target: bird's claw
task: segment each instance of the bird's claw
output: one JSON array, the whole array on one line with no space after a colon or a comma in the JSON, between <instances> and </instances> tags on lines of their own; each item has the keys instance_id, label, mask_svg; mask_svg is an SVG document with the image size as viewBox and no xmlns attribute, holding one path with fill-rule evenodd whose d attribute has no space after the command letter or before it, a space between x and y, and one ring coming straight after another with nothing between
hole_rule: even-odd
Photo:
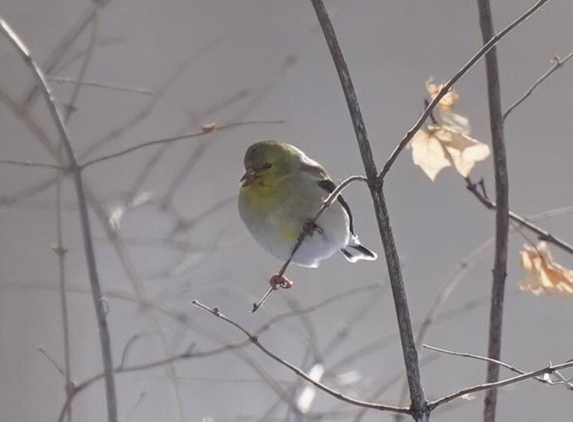
<instances>
[{"instance_id":1,"label":"bird's claw","mask_svg":"<svg viewBox=\"0 0 573 422\"><path fill-rule=\"evenodd\" d=\"M303 224L303 232L308 236L312 237L315 231L316 232L323 234L324 232L322 228L314 222L312 221L308 221Z\"/></svg>"}]
</instances>

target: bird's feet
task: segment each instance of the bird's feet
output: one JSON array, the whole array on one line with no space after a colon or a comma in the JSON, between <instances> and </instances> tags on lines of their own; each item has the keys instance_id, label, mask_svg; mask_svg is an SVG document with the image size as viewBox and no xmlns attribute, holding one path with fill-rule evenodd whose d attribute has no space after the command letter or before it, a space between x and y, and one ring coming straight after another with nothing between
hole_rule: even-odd
<instances>
[{"instance_id":1,"label":"bird's feet","mask_svg":"<svg viewBox=\"0 0 573 422\"><path fill-rule=\"evenodd\" d=\"M314 222L312 221L308 221L303 224L303 230L304 234L311 237L315 233L313 232L317 232L320 234L324 234L324 232L322 228Z\"/></svg>"},{"instance_id":2,"label":"bird's feet","mask_svg":"<svg viewBox=\"0 0 573 422\"><path fill-rule=\"evenodd\" d=\"M294 283L284 276L278 275L280 274L274 274L269 281L271 286L274 290L276 290L280 288L286 289L290 289L292 287Z\"/></svg>"}]
</instances>

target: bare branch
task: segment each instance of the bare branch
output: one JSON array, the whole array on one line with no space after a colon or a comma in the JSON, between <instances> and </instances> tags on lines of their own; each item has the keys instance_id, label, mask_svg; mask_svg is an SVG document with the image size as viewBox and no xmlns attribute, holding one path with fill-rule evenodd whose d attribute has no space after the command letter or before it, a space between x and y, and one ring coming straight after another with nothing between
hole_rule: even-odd
<instances>
[{"instance_id":1,"label":"bare branch","mask_svg":"<svg viewBox=\"0 0 573 422\"><path fill-rule=\"evenodd\" d=\"M81 168L84 169L94 164L104 161L122 156L138 150L144 148L151 146L156 145L174 142L181 140L203 136L213 131L202 131L200 132L195 132L162 139L145 142L115 153L93 159L86 162L81 165ZM281 120L270 120L268 121L257 121L233 123L219 127L214 130L218 131L227 130L236 127L249 125L266 124L281 124L285 122Z\"/></svg>"},{"instance_id":2,"label":"bare branch","mask_svg":"<svg viewBox=\"0 0 573 422\"><path fill-rule=\"evenodd\" d=\"M462 352L456 352L424 344L423 347L436 352L450 355L469 358L492 363L503 367L513 372L521 374L526 374L526 372L513 365L494 359L483 356ZM573 384L568 380L559 375L560 379L556 381L543 376L538 376L534 378L539 382L550 385L565 385L568 390L573 390Z\"/></svg>"},{"instance_id":3,"label":"bare branch","mask_svg":"<svg viewBox=\"0 0 573 422\"><path fill-rule=\"evenodd\" d=\"M147 95L153 95L155 91L148 89L127 87L121 86L105 83L93 81L81 81L77 79L66 77L49 77L48 80L52 82L61 83L79 84L83 86L94 87L102 88L117 91L133 93Z\"/></svg>"},{"instance_id":4,"label":"bare branch","mask_svg":"<svg viewBox=\"0 0 573 422\"><path fill-rule=\"evenodd\" d=\"M564 66L567 61L573 57L573 53L569 53L566 57L562 59L556 55L553 60L553 65L524 93L522 97L521 97L507 109L503 115L503 119L505 123L505 121L511 112L527 99L533 92L536 88L548 78L557 70Z\"/></svg>"},{"instance_id":5,"label":"bare branch","mask_svg":"<svg viewBox=\"0 0 573 422\"><path fill-rule=\"evenodd\" d=\"M44 349L40 347L38 350L41 354L45 356L61 375L65 378L66 374L64 369L62 369L61 365Z\"/></svg>"},{"instance_id":6,"label":"bare branch","mask_svg":"<svg viewBox=\"0 0 573 422\"><path fill-rule=\"evenodd\" d=\"M517 214L509 210L509 219L513 221L521 226L526 228L537 234L539 240L543 240L556 246L568 253L573 254L573 246L558 237L543 229ZM466 178L466 187L487 209L494 210L497 208L496 203L485 196L477 188L478 184L474 183L470 178Z\"/></svg>"},{"instance_id":7,"label":"bare branch","mask_svg":"<svg viewBox=\"0 0 573 422\"><path fill-rule=\"evenodd\" d=\"M457 81L463 77L484 55L497 45L497 43L525 21L541 8L545 4L551 0L540 0L496 35L492 33L492 37L484 41L484 45L449 81L444 84L440 90L426 108L415 124L411 127L392 153L384 165L379 178L384 179L386 175L402 150L405 148L415 134L422 126L443 97L447 94Z\"/></svg>"},{"instance_id":8,"label":"bare branch","mask_svg":"<svg viewBox=\"0 0 573 422\"><path fill-rule=\"evenodd\" d=\"M58 262L59 284L60 304L62 320L63 336L64 361L65 369L66 394L68 394L72 385L71 362L71 349L68 305L66 287L67 283L66 272L66 260L67 248L64 247L63 238L62 209L62 183L64 175L64 171L59 169L58 174L59 177L56 186L56 221L57 243L53 249L57 256ZM65 162L63 147L61 142L58 147L58 165L63 166ZM72 422L72 409L70 404L67 414L67 422Z\"/></svg>"},{"instance_id":9,"label":"bare branch","mask_svg":"<svg viewBox=\"0 0 573 422\"><path fill-rule=\"evenodd\" d=\"M378 410L399 413L411 414L410 409L405 407L399 407L381 404L369 403L351 398L344 395L319 382L313 380L308 375L298 368L273 353L260 343L257 337L253 335L239 324L222 314L218 308L211 308L195 300L190 302L195 306L228 323L244 334L252 344L253 344L269 357L287 368L319 389L338 399L357 406L370 408Z\"/></svg>"},{"instance_id":10,"label":"bare branch","mask_svg":"<svg viewBox=\"0 0 573 422\"><path fill-rule=\"evenodd\" d=\"M496 48L494 46L486 55L486 76L494 168L496 203L497 201L495 228L495 246L489 322L488 349L488 357L499 361L501 354L502 331L505 289L507 269L509 227L509 187L501 101L499 73ZM480 27L484 45L495 36L490 0L477 0ZM484 403L484 422L495 422L495 418L497 398L497 389L492 389L487 391ZM486 382L492 383L499 379L499 366L489 362L487 368Z\"/></svg>"},{"instance_id":11,"label":"bare branch","mask_svg":"<svg viewBox=\"0 0 573 422\"><path fill-rule=\"evenodd\" d=\"M17 166L35 168L44 168L56 170L64 170L64 171L68 170L57 165L27 161L10 160L0 159L0 164L14 165Z\"/></svg>"},{"instance_id":12,"label":"bare branch","mask_svg":"<svg viewBox=\"0 0 573 422\"><path fill-rule=\"evenodd\" d=\"M482 391L487 391L518 383L526 380L553 373L559 370L573 367L573 361L569 361L564 363L553 365L551 364L544 368L529 372L510 378L496 382L486 383L462 389L456 392L436 400L429 403L429 408L433 410L440 406L471 393L476 393Z\"/></svg>"},{"instance_id":13,"label":"bare branch","mask_svg":"<svg viewBox=\"0 0 573 422\"><path fill-rule=\"evenodd\" d=\"M66 105L65 119L64 120L67 125L72 114L76 109L76 105L82 85L82 82L84 78L96 44L99 27L99 10L96 9L91 22L92 30L90 36L89 41L83 61L82 61L78 75L78 79L73 88L72 94L69 101Z\"/></svg>"},{"instance_id":14,"label":"bare branch","mask_svg":"<svg viewBox=\"0 0 573 422\"><path fill-rule=\"evenodd\" d=\"M402 276L400 263L391 227L383 189L382 177L378 177L377 171L365 126L362 117L358 101L348 69L339 45L331 22L322 0L311 0L319 21L327 43L343 89L369 184L380 234L383 243L401 339L402 348L412 403L412 415L416 421L426 421L430 418L421 382L416 346L413 338L412 327Z\"/></svg>"},{"instance_id":15,"label":"bare branch","mask_svg":"<svg viewBox=\"0 0 573 422\"><path fill-rule=\"evenodd\" d=\"M28 49L13 29L8 25L4 19L0 18L0 30L13 44L33 73L40 87L52 118L56 126L70 165L70 170L73 175L80 211L80 216L84 246L92 294L98 325L103 363L105 373L108 422L117 422L117 405L113 372L113 363L111 351L111 344L101 292L94 252L87 206L80 168L77 163L64 120L56 106L52 92L47 82L44 74L32 58Z\"/></svg>"},{"instance_id":16,"label":"bare branch","mask_svg":"<svg viewBox=\"0 0 573 422\"><path fill-rule=\"evenodd\" d=\"M51 54L43 67L45 70L45 74L50 74L58 64L60 60L72 45L80 36L88 25L94 18L100 7L93 2L87 7L87 9L78 20L64 36ZM27 110L30 105L36 98L38 94L38 86L36 85L24 96L23 109Z\"/></svg>"}]
</instances>

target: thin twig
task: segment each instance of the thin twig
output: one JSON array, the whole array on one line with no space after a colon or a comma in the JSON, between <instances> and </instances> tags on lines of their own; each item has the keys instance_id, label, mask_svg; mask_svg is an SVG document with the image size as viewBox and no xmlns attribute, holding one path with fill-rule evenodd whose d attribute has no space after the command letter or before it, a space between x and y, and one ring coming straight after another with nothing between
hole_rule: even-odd
<instances>
[{"instance_id":1,"label":"thin twig","mask_svg":"<svg viewBox=\"0 0 573 422\"><path fill-rule=\"evenodd\" d=\"M497 201L495 228L495 246L489 322L488 349L488 357L496 360L500 360L501 352L502 332L505 286L507 271L509 225L509 187L501 101L499 72L498 65L496 47L493 47L486 55L486 75L494 167L496 203ZM490 0L477 0L479 15L479 23L485 45L495 36ZM495 422L497 396L497 389L491 389L487 391L484 403L484 422ZM490 362L487 366L487 372L486 381L490 383L495 382L499 379L499 366Z\"/></svg>"},{"instance_id":2,"label":"thin twig","mask_svg":"<svg viewBox=\"0 0 573 422\"><path fill-rule=\"evenodd\" d=\"M153 95L154 91L149 89L139 88L134 88L121 86L105 83L93 81L80 81L77 79L66 77L49 77L48 80L52 82L60 83L64 83L79 84L83 86L95 87L107 89L124 92L148 95Z\"/></svg>"},{"instance_id":3,"label":"thin twig","mask_svg":"<svg viewBox=\"0 0 573 422\"><path fill-rule=\"evenodd\" d=\"M25 167L40 168L44 168L56 170L68 170L58 165L42 163L27 161L9 160L1 159L0 164L5 164L18 166Z\"/></svg>"},{"instance_id":4,"label":"thin twig","mask_svg":"<svg viewBox=\"0 0 573 422\"><path fill-rule=\"evenodd\" d=\"M64 121L67 125L72 114L76 109L76 105L82 85L82 82L85 77L89 63L93 55L94 48L96 44L99 25L99 11L97 8L91 23L92 29L90 35L89 41L84 58L81 64L78 74L77 82L74 84L71 96L69 101L65 108L65 116Z\"/></svg>"},{"instance_id":5,"label":"thin twig","mask_svg":"<svg viewBox=\"0 0 573 422\"><path fill-rule=\"evenodd\" d=\"M553 60L553 64L528 90L514 103L507 109L503 115L503 120L504 122L512 111L516 108L531 95L536 88L548 78L557 70L562 67L567 61L573 57L573 53L569 53L566 57L562 59L556 55Z\"/></svg>"},{"instance_id":6,"label":"thin twig","mask_svg":"<svg viewBox=\"0 0 573 422\"><path fill-rule=\"evenodd\" d=\"M469 394L496 389L524 381L528 379L534 378L548 374L554 373L559 370L573 367L573 361L570 361L555 365L550 364L546 367L520 375L500 381L482 384L462 389L456 392L436 400L429 403L429 408L433 410L440 406Z\"/></svg>"},{"instance_id":7,"label":"thin twig","mask_svg":"<svg viewBox=\"0 0 573 422\"><path fill-rule=\"evenodd\" d=\"M548 242L568 253L573 254L573 245L571 245L562 239L541 228L525 218L509 210L509 219L521 226L526 228L533 232L537 235L539 240L543 240ZM477 188L477 184L473 182L470 178L466 178L466 187L487 209L494 210L497 208L496 203L485 196Z\"/></svg>"},{"instance_id":8,"label":"thin twig","mask_svg":"<svg viewBox=\"0 0 573 422\"><path fill-rule=\"evenodd\" d=\"M310 222L311 225L317 222L321 215L334 203L345 188L355 181L367 182L367 179L363 176L355 175L347 178L340 183L333 192L330 193L323 202L319 210L315 216ZM302 230L294 247L289 257L280 269L277 275L278 279L281 279L284 275L290 264L294 256L306 238L307 234L306 231ZM276 284L270 287L260 300L254 304L251 313L256 312L265 302L273 291L277 290L282 285Z\"/></svg>"},{"instance_id":9,"label":"thin twig","mask_svg":"<svg viewBox=\"0 0 573 422\"><path fill-rule=\"evenodd\" d=\"M58 64L60 60L72 45L80 36L88 25L94 18L97 13L100 6L96 5L93 1L87 8L87 9L77 21L64 36L49 57L43 67L45 74L50 74ZM22 105L23 109L27 110L31 104L36 98L38 94L38 86L35 84L25 96Z\"/></svg>"},{"instance_id":10,"label":"thin twig","mask_svg":"<svg viewBox=\"0 0 573 422\"><path fill-rule=\"evenodd\" d=\"M245 335L251 343L272 359L284 366L319 389L338 399L357 406L370 408L378 410L399 413L411 414L410 409L405 407L399 407L381 404L371 403L358 400L348 397L319 382L315 381L300 369L273 353L260 343L257 337L253 335L239 324L222 314L218 308L211 308L203 304L196 300L190 302L195 306L226 322L234 327Z\"/></svg>"},{"instance_id":11,"label":"thin twig","mask_svg":"<svg viewBox=\"0 0 573 422\"><path fill-rule=\"evenodd\" d=\"M170 143L186 139L198 137L211 133L211 132L203 130L204 131L184 134L168 138L166 138L145 142L115 153L103 156L87 161L80 166L84 169L94 164L104 161L122 156L138 150L144 148L155 145ZM281 124L285 122L281 120L269 120L267 121L261 121L239 122L221 126L215 129L215 131L221 131L230 129L235 127L262 124Z\"/></svg>"},{"instance_id":12,"label":"thin twig","mask_svg":"<svg viewBox=\"0 0 573 422\"><path fill-rule=\"evenodd\" d=\"M503 367L513 372L520 374L526 374L526 372L513 365L494 359L483 356L473 354L464 352L457 352L424 344L423 347L436 352L450 355L469 358L492 363ZM565 385L568 390L573 390L573 384L571 384L570 380L567 380L562 377L557 381L549 379L544 376L538 376L533 378L542 383L550 385Z\"/></svg>"},{"instance_id":13,"label":"thin twig","mask_svg":"<svg viewBox=\"0 0 573 422\"><path fill-rule=\"evenodd\" d=\"M33 73L44 96L48 108L64 147L70 166L70 170L73 175L78 200L86 260L98 326L103 364L105 373L106 394L108 417L109 422L117 422L117 403L113 370L113 363L111 351L111 342L101 292L94 252L87 206L80 168L77 163L64 120L57 107L51 90L42 71L32 58L28 49L16 33L7 23L4 19L0 17L0 30L13 44Z\"/></svg>"},{"instance_id":14,"label":"thin twig","mask_svg":"<svg viewBox=\"0 0 573 422\"><path fill-rule=\"evenodd\" d=\"M424 396L419 369L418 356L412 332L412 326L404 287L399 259L391 227L383 189L382 178L378 174L357 98L348 69L336 37L335 32L322 0L311 0L319 21L327 43L343 89L369 184L380 234L383 243L401 339L402 348L412 403L412 415L416 421L427 421L429 417L426 400Z\"/></svg>"},{"instance_id":15,"label":"thin twig","mask_svg":"<svg viewBox=\"0 0 573 422\"><path fill-rule=\"evenodd\" d=\"M482 48L447 82L443 86L426 108L415 124L409 130L393 151L380 172L380 178L384 179L386 175L402 150L406 147L415 134L422 126L443 97L447 94L457 81L463 77L480 59L494 47L507 35L531 16L550 0L539 0L538 2L507 26L503 30L497 34L492 33L492 37L486 41Z\"/></svg>"},{"instance_id":16,"label":"thin twig","mask_svg":"<svg viewBox=\"0 0 573 422\"><path fill-rule=\"evenodd\" d=\"M66 375L65 371L57 361L44 349L40 347L38 350L41 354L45 356L61 375L62 375L65 379Z\"/></svg>"}]
</instances>

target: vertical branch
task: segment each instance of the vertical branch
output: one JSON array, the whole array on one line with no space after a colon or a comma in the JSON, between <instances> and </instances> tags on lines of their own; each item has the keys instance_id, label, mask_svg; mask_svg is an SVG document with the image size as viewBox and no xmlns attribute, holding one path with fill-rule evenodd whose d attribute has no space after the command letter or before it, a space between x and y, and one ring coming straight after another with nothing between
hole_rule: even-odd
<instances>
[{"instance_id":1,"label":"vertical branch","mask_svg":"<svg viewBox=\"0 0 573 422\"><path fill-rule=\"evenodd\" d=\"M489 328L488 357L499 361L501 357L502 326L505 286L507 266L509 223L509 193L506 154L504 139L503 118L500 95L500 84L496 48L494 47L486 55L486 68L492 144L494 164L496 199L497 204L495 230L495 251L491 297ZM477 0L480 26L484 44L495 36L493 25L491 9L489 0ZM497 389L492 389L487 391L484 404L484 422L495 422L495 416L497 397ZM491 383L499 380L499 366L489 361L487 368L486 382Z\"/></svg>"},{"instance_id":2,"label":"vertical branch","mask_svg":"<svg viewBox=\"0 0 573 422\"><path fill-rule=\"evenodd\" d=\"M111 343L97 270L85 193L82 180L81 169L76 160L64 119L57 107L51 90L42 71L33 59L27 47L4 19L0 17L0 30L12 43L32 71L42 92L51 116L57 129L62 144L70 164L69 169L73 176L78 201L82 233L90 283L98 326L103 364L107 404L108 422L117 422L117 406L111 349Z\"/></svg>"},{"instance_id":3,"label":"vertical branch","mask_svg":"<svg viewBox=\"0 0 573 422\"><path fill-rule=\"evenodd\" d=\"M378 176L366 130L348 69L340 48L331 22L322 0L311 0L315 10L339 76L351 117L370 188L381 238L384 247L386 260L393 294L408 382L412 407L412 415L416 421L429 421L429 413L421 382L417 350L416 349L398 255L392 232L381 180Z\"/></svg>"},{"instance_id":4,"label":"vertical branch","mask_svg":"<svg viewBox=\"0 0 573 422\"><path fill-rule=\"evenodd\" d=\"M64 172L62 168L65 162L63 158L63 153L61 143L58 152L58 165L60 168L58 171L58 181L56 187L56 220L57 244L54 250L57 254L58 260L60 303L62 316L64 355L65 384L66 394L69 395L72 387L71 378L71 352L69 332L69 324L68 309L66 293L66 283L65 258L67 250L63 244L62 214L61 199L61 195L62 181L64 177ZM72 410L71 403L67 410L66 414L68 422L72 422Z\"/></svg>"}]
</instances>

